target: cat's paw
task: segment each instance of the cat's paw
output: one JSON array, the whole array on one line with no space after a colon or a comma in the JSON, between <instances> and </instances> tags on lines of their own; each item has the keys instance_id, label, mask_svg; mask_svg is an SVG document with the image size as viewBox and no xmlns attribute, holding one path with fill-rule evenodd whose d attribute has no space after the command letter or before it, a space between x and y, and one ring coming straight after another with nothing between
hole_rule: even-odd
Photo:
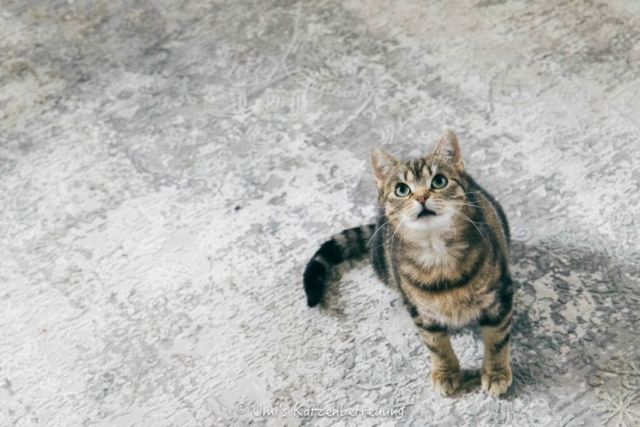
<instances>
[{"instance_id":1,"label":"cat's paw","mask_svg":"<svg viewBox=\"0 0 640 427\"><path fill-rule=\"evenodd\" d=\"M432 371L431 376L432 383L435 390L442 396L450 396L460 387L461 383L461 375L460 371L451 372L437 371Z\"/></svg>"},{"instance_id":2,"label":"cat's paw","mask_svg":"<svg viewBox=\"0 0 640 427\"><path fill-rule=\"evenodd\" d=\"M483 372L481 379L482 388L490 395L496 398L505 393L511 384L512 382L512 374L511 369L508 365L505 369L499 371L489 372Z\"/></svg>"}]
</instances>

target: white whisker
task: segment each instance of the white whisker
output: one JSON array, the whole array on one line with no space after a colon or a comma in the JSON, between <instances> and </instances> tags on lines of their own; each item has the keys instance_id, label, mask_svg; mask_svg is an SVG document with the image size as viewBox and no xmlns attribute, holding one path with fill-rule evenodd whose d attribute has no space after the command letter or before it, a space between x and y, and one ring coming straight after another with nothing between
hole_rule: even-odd
<instances>
[{"instance_id":1,"label":"white whisker","mask_svg":"<svg viewBox=\"0 0 640 427\"><path fill-rule=\"evenodd\" d=\"M477 208L481 208L480 206L473 204L461 202L456 202L454 201L450 203L458 204L462 205L469 206Z\"/></svg>"},{"instance_id":2,"label":"white whisker","mask_svg":"<svg viewBox=\"0 0 640 427\"><path fill-rule=\"evenodd\" d=\"M469 218L458 211L456 210L453 211L458 214L462 217L469 222L474 225L474 226L478 231L483 239L483 240L486 244L486 240L482 232L478 226L477 227L476 223ZM480 224L482 223L477 223Z\"/></svg>"},{"instance_id":3,"label":"white whisker","mask_svg":"<svg viewBox=\"0 0 640 427\"><path fill-rule=\"evenodd\" d=\"M376 234L388 223L392 220L390 219L387 221L375 230L371 237L368 241L366 245L368 247L371 242L371 241Z\"/></svg>"},{"instance_id":4,"label":"white whisker","mask_svg":"<svg viewBox=\"0 0 640 427\"><path fill-rule=\"evenodd\" d=\"M404 220L403 218L400 223L393 233L391 239L393 243L393 239L394 239L397 232L402 225L406 218L405 216Z\"/></svg>"},{"instance_id":5,"label":"white whisker","mask_svg":"<svg viewBox=\"0 0 640 427\"><path fill-rule=\"evenodd\" d=\"M449 216L449 221L453 227L454 231L454 240L458 239L457 238L457 230L455 226L455 224L452 218L450 217Z\"/></svg>"}]
</instances>

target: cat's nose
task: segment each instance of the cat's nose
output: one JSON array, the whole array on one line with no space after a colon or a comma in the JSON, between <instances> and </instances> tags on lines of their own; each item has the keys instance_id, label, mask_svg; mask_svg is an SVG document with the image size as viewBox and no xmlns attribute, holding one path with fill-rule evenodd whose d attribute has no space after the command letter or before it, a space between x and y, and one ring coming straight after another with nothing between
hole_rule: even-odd
<instances>
[{"instance_id":1,"label":"cat's nose","mask_svg":"<svg viewBox=\"0 0 640 427\"><path fill-rule=\"evenodd\" d=\"M428 191L423 189L419 189L414 192L414 197L419 203L424 205L429 196Z\"/></svg>"}]
</instances>

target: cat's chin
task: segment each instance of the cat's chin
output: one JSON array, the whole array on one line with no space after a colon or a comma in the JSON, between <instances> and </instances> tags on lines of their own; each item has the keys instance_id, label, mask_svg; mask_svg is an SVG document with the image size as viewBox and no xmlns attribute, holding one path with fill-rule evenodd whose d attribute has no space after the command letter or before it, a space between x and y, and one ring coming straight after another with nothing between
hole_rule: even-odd
<instances>
[{"instance_id":1,"label":"cat's chin","mask_svg":"<svg viewBox=\"0 0 640 427\"><path fill-rule=\"evenodd\" d=\"M406 227L410 230L421 231L436 231L440 230L444 231L448 230L451 224L450 214L446 213L440 214L432 213L434 214L420 215L415 218L415 219L405 222Z\"/></svg>"}]
</instances>

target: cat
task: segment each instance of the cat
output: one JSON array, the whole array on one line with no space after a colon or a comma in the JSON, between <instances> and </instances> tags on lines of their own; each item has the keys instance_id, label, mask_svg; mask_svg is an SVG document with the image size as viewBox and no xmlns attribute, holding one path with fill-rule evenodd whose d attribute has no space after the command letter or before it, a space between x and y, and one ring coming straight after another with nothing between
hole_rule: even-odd
<instances>
[{"instance_id":1,"label":"cat","mask_svg":"<svg viewBox=\"0 0 640 427\"><path fill-rule=\"evenodd\" d=\"M408 161L399 161L380 147L371 150L372 169L379 195L380 212L376 223L345 230L321 245L306 267L303 277L308 306L313 307L320 303L326 291L329 274L334 267L345 260L362 257L369 252L377 276L386 284L398 290L430 354L432 362L431 381L436 391L443 396L452 395L461 385L460 365L451 344L450 332L473 322L480 322L484 344L484 354L481 372L481 386L489 395L497 397L505 393L513 381L509 359L513 294L513 285L509 268L510 231L505 213L499 203L466 173L458 140L453 132L447 131L440 138L431 153L425 157Z\"/></svg>"}]
</instances>

